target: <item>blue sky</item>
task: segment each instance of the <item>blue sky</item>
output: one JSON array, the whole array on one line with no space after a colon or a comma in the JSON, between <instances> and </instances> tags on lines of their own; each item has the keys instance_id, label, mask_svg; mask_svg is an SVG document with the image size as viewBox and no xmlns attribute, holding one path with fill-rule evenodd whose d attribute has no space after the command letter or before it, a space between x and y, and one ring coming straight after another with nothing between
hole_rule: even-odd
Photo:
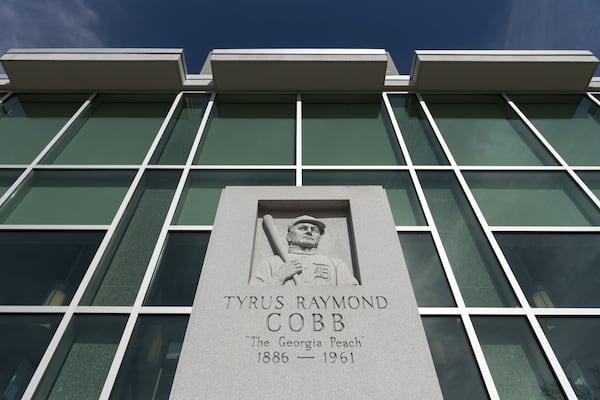
<instances>
[{"instance_id":1,"label":"blue sky","mask_svg":"<svg viewBox=\"0 0 600 400\"><path fill-rule=\"evenodd\" d=\"M211 48L311 47L370 48L384 48L391 52L400 73L409 74L414 49L588 49L600 57L600 0L502 0L486 1L464 0L422 0L418 1L386 0L301 0L294 2L282 0L170 0L2 0L0 11L0 55L10 48L61 47L155 47L184 48L188 72L197 73Z\"/></svg>"}]
</instances>

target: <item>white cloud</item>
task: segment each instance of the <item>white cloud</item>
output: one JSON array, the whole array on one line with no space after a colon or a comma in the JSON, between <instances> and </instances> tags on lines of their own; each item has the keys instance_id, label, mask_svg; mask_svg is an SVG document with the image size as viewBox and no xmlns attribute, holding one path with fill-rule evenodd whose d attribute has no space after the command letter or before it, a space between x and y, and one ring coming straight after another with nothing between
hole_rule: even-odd
<instances>
[{"instance_id":1,"label":"white cloud","mask_svg":"<svg viewBox=\"0 0 600 400\"><path fill-rule=\"evenodd\" d=\"M105 47L100 31L99 16L84 0L1 0L0 13L0 55L13 48L76 47ZM0 75L4 72L0 65Z\"/></svg>"},{"instance_id":2,"label":"white cloud","mask_svg":"<svg viewBox=\"0 0 600 400\"><path fill-rule=\"evenodd\" d=\"M99 15L83 0L3 0L0 9L0 54L4 54L9 48L46 47L103 47L103 40L99 32Z\"/></svg>"},{"instance_id":3,"label":"white cloud","mask_svg":"<svg viewBox=\"0 0 600 400\"><path fill-rule=\"evenodd\" d=\"M600 24L598 18L600 14L600 0L513 0L503 38L504 49L588 49L600 56L600 43L598 39L600 35Z\"/></svg>"}]
</instances>

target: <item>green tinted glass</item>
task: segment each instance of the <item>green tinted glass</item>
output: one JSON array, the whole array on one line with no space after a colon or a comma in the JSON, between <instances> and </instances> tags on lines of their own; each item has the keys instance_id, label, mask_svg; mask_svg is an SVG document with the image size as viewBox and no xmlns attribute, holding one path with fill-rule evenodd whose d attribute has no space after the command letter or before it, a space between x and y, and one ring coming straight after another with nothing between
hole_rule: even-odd
<instances>
[{"instance_id":1,"label":"green tinted glass","mask_svg":"<svg viewBox=\"0 0 600 400\"><path fill-rule=\"evenodd\" d=\"M583 179L585 183L593 192L598 199L600 199L600 171L598 172L577 172L578 175Z\"/></svg>"},{"instance_id":2,"label":"green tinted glass","mask_svg":"<svg viewBox=\"0 0 600 400\"><path fill-rule=\"evenodd\" d=\"M2 398L9 400L21 399L23 394L57 327L63 315L13 315L5 314L0 316L0 329L2 340L0 340L0 385Z\"/></svg>"},{"instance_id":3,"label":"green tinted glass","mask_svg":"<svg viewBox=\"0 0 600 400\"><path fill-rule=\"evenodd\" d=\"M600 291L598 290L597 271L600 258L600 234L588 233L516 233L512 234L498 233L496 236L504 254L531 305L535 307L600 307Z\"/></svg>"},{"instance_id":4,"label":"green tinted glass","mask_svg":"<svg viewBox=\"0 0 600 400\"><path fill-rule=\"evenodd\" d=\"M6 191L14 182L22 172L23 171L5 170L0 170L0 198Z\"/></svg>"},{"instance_id":5,"label":"green tinted glass","mask_svg":"<svg viewBox=\"0 0 600 400\"><path fill-rule=\"evenodd\" d=\"M576 95L559 95L529 96L521 95L511 97L526 116L536 127L540 132L570 165L600 165L600 113L600 107L586 96Z\"/></svg>"},{"instance_id":6,"label":"green tinted glass","mask_svg":"<svg viewBox=\"0 0 600 400\"><path fill-rule=\"evenodd\" d=\"M302 135L303 163L307 165L391 165L404 164L398 143L382 100L380 96L303 96L302 121Z\"/></svg>"},{"instance_id":7,"label":"green tinted glass","mask_svg":"<svg viewBox=\"0 0 600 400\"><path fill-rule=\"evenodd\" d=\"M587 399L594 400L600 398L600 348L597 344L600 330L600 318L577 318L573 317L563 318L540 318L540 322L551 345L560 362L562 367L574 390L578 399Z\"/></svg>"},{"instance_id":8,"label":"green tinted glass","mask_svg":"<svg viewBox=\"0 0 600 400\"><path fill-rule=\"evenodd\" d=\"M5 224L110 224L133 178L133 173L129 171L75 171L67 170L49 171L39 170L33 172L17 190L15 194L0 210L0 221Z\"/></svg>"},{"instance_id":9,"label":"green tinted glass","mask_svg":"<svg viewBox=\"0 0 600 400\"><path fill-rule=\"evenodd\" d=\"M173 100L173 96L161 95L99 95L93 102L87 112L83 114L46 156L42 162L53 164L140 164L144 158L164 119Z\"/></svg>"},{"instance_id":10,"label":"green tinted glass","mask_svg":"<svg viewBox=\"0 0 600 400\"><path fill-rule=\"evenodd\" d=\"M564 399L562 392L529 328L526 319L518 317L473 317L473 323L496 387L501 399L513 400L534 399Z\"/></svg>"},{"instance_id":11,"label":"green tinted glass","mask_svg":"<svg viewBox=\"0 0 600 400\"><path fill-rule=\"evenodd\" d=\"M389 98L397 121L403 137L410 154L413 164L418 165L447 165L448 163L438 142L415 95L390 95Z\"/></svg>"},{"instance_id":12,"label":"green tinted glass","mask_svg":"<svg viewBox=\"0 0 600 400\"><path fill-rule=\"evenodd\" d=\"M514 111L506 104L500 96L483 95L479 96L463 95L448 96L444 95L431 95L424 98L441 132L457 163L463 165L552 165L557 164L548 152L529 130Z\"/></svg>"},{"instance_id":13,"label":"green tinted glass","mask_svg":"<svg viewBox=\"0 0 600 400\"><path fill-rule=\"evenodd\" d=\"M445 400L468 400L488 399L480 374L463 327L460 317L422 317L423 324L443 395Z\"/></svg>"},{"instance_id":14,"label":"green tinted glass","mask_svg":"<svg viewBox=\"0 0 600 400\"><path fill-rule=\"evenodd\" d=\"M169 165L180 165L186 162L192 145L195 138L205 111L210 96L204 94L196 95L189 94L183 96L174 115L166 129L152 159L152 164Z\"/></svg>"},{"instance_id":15,"label":"green tinted glass","mask_svg":"<svg viewBox=\"0 0 600 400\"><path fill-rule=\"evenodd\" d=\"M433 241L429 233L401 233L399 237L414 292L419 307L427 307L456 306L447 282Z\"/></svg>"},{"instance_id":16,"label":"green tinted glass","mask_svg":"<svg viewBox=\"0 0 600 400\"><path fill-rule=\"evenodd\" d=\"M222 189L226 186L293 186L295 182L295 175L293 171L192 171L185 186L174 220L174 224L185 225L212 225Z\"/></svg>"},{"instance_id":17,"label":"green tinted glass","mask_svg":"<svg viewBox=\"0 0 600 400\"><path fill-rule=\"evenodd\" d=\"M135 299L161 230L180 177L180 171L147 171L118 228L83 299L81 304L102 306L115 305L132 305Z\"/></svg>"},{"instance_id":18,"label":"green tinted glass","mask_svg":"<svg viewBox=\"0 0 600 400\"><path fill-rule=\"evenodd\" d=\"M60 130L83 103L87 96L83 95L39 95L21 94L12 96L0 105L0 159L0 164L29 164Z\"/></svg>"},{"instance_id":19,"label":"green tinted glass","mask_svg":"<svg viewBox=\"0 0 600 400\"><path fill-rule=\"evenodd\" d=\"M97 250L104 233L87 231L5 231L0 233L0 304L23 305L44 305L59 306L68 305L72 297Z\"/></svg>"},{"instance_id":20,"label":"green tinted glass","mask_svg":"<svg viewBox=\"0 0 600 400\"><path fill-rule=\"evenodd\" d=\"M303 185L380 185L385 188L394 218L395 224L403 226L426 225L425 219L423 215L408 172L372 171L303 171Z\"/></svg>"},{"instance_id":21,"label":"green tinted glass","mask_svg":"<svg viewBox=\"0 0 600 400\"><path fill-rule=\"evenodd\" d=\"M600 213L594 204L584 194L565 173L559 172L465 172L464 175L489 225L522 226L587 226L600 224Z\"/></svg>"},{"instance_id":22,"label":"green tinted glass","mask_svg":"<svg viewBox=\"0 0 600 400\"><path fill-rule=\"evenodd\" d=\"M194 164L231 165L290 165L295 163L295 97L283 96L235 96L219 95L213 107L208 125L203 135Z\"/></svg>"},{"instance_id":23,"label":"green tinted glass","mask_svg":"<svg viewBox=\"0 0 600 400\"><path fill-rule=\"evenodd\" d=\"M156 400L163 399L168 400L179 358L189 316L162 316L140 316L134 330L109 399L149 399Z\"/></svg>"},{"instance_id":24,"label":"green tinted glass","mask_svg":"<svg viewBox=\"0 0 600 400\"><path fill-rule=\"evenodd\" d=\"M161 306L165 305L174 306L191 306L193 302L210 235L208 232L171 232L168 237L149 290L144 305Z\"/></svg>"},{"instance_id":25,"label":"green tinted glass","mask_svg":"<svg viewBox=\"0 0 600 400\"><path fill-rule=\"evenodd\" d=\"M450 172L423 172L418 175L425 193L426 199L441 237L443 245L461 290L462 295L467 306L515 306L517 302L496 258L473 212L454 175Z\"/></svg>"},{"instance_id":26,"label":"green tinted glass","mask_svg":"<svg viewBox=\"0 0 600 400\"><path fill-rule=\"evenodd\" d=\"M127 316L103 315L75 315L63 337L34 395L34 399L62 400L67 399L98 399L127 320Z\"/></svg>"}]
</instances>

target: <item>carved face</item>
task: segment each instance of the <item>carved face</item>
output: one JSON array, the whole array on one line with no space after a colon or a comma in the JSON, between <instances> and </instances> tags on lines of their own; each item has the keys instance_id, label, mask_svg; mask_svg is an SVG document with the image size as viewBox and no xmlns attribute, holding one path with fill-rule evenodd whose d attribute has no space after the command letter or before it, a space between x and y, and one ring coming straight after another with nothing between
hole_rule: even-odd
<instances>
[{"instance_id":1,"label":"carved face","mask_svg":"<svg viewBox=\"0 0 600 400\"><path fill-rule=\"evenodd\" d=\"M311 223L307 222L301 222L289 228L287 233L286 238L289 244L296 245L303 248L317 248L321 235L319 227Z\"/></svg>"}]
</instances>

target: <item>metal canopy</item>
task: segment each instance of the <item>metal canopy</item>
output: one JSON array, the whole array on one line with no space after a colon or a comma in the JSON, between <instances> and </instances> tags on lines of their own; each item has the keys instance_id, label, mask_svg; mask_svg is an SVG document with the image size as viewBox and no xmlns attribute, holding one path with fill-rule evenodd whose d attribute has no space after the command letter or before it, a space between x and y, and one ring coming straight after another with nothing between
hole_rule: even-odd
<instances>
[{"instance_id":1,"label":"metal canopy","mask_svg":"<svg viewBox=\"0 0 600 400\"><path fill-rule=\"evenodd\" d=\"M416 51L411 76L411 85L415 90L427 91L524 92L586 91L599 61L590 51Z\"/></svg>"},{"instance_id":2,"label":"metal canopy","mask_svg":"<svg viewBox=\"0 0 600 400\"><path fill-rule=\"evenodd\" d=\"M186 73L182 49L126 49L13 49L0 57L7 76L0 76L0 89L7 91L144 91L215 90L221 92L378 92L384 90L411 90L426 92L577 92L600 88L598 80L591 79L600 61L590 51L416 51L411 75L399 75L389 54L384 49L247 49L213 50L208 56L200 74L191 76Z\"/></svg>"},{"instance_id":3,"label":"metal canopy","mask_svg":"<svg viewBox=\"0 0 600 400\"><path fill-rule=\"evenodd\" d=\"M388 59L385 50L359 49L257 49L253 50L214 50L209 54L210 65L216 90L221 91L313 91L317 92L330 91L379 91L383 89Z\"/></svg>"},{"instance_id":4,"label":"metal canopy","mask_svg":"<svg viewBox=\"0 0 600 400\"><path fill-rule=\"evenodd\" d=\"M182 49L17 49L10 50L0 58L3 67L10 81L10 89L15 90L42 90L79 91L108 90L115 91L138 90L170 90L182 88L186 76Z\"/></svg>"}]
</instances>

